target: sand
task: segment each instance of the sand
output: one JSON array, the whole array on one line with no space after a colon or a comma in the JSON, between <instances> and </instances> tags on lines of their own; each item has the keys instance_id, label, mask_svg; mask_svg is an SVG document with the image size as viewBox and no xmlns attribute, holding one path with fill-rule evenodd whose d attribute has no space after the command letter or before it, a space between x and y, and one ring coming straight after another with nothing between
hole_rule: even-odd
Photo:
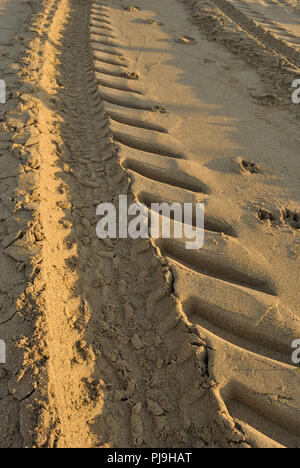
<instances>
[{"instance_id":1,"label":"sand","mask_svg":"<svg viewBox=\"0 0 300 468\"><path fill-rule=\"evenodd\" d=\"M298 2L135 0L134 5L122 0L108 0L104 2L36 0L19 4L17 16L15 2L1 2L0 33L1 72L8 85L8 104L1 105L0 152L1 177L0 234L0 338L7 343L7 364L0 364L0 447L190 447L229 448L300 447L299 373L291 360L293 339L300 338L299 295L300 210L299 195L299 107L291 103L292 81L300 77ZM189 252L179 239L121 240L102 241L96 237L96 207L103 202L118 204L118 196L125 195L150 207L153 202L205 203L205 247Z\"/></svg>"}]
</instances>

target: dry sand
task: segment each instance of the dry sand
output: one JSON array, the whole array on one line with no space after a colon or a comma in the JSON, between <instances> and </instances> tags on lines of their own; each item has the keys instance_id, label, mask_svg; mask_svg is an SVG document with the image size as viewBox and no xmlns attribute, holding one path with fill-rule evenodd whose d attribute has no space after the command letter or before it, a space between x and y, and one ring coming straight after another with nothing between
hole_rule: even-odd
<instances>
[{"instance_id":1,"label":"dry sand","mask_svg":"<svg viewBox=\"0 0 300 468\"><path fill-rule=\"evenodd\" d=\"M82 0L1 2L0 27L1 74L8 87L8 103L1 106L0 149L1 184L0 227L0 339L7 341L7 365L0 365L0 447L300 447L300 377L291 361L293 339L300 338L299 295L300 214L299 107L291 104L292 80L300 77L300 17L296 1L264 1L136 0L133 5L123 0L90 1ZM181 241L173 239L100 241L96 236L96 206L102 202L117 202L120 194L149 205L154 201L204 202L206 207L205 248L188 252Z\"/></svg>"}]
</instances>

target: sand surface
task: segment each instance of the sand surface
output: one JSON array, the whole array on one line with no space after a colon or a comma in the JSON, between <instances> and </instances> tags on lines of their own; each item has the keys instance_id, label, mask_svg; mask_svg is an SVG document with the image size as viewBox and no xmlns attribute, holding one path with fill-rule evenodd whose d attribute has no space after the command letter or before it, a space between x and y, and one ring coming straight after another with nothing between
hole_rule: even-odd
<instances>
[{"instance_id":1,"label":"sand surface","mask_svg":"<svg viewBox=\"0 0 300 468\"><path fill-rule=\"evenodd\" d=\"M291 104L292 81L300 77L300 12L296 1L150 0L92 2L85 0L35 0L31 2L0 2L0 78L7 82L8 102L0 107L0 203L0 338L7 343L7 364L0 366L0 447L253 447L300 447L300 376L291 360L292 341L300 337L299 261L300 257L299 106ZM152 202L205 203L205 247L187 252L181 239L101 240L96 237L96 206L103 201L118 204L118 196L125 195L150 207Z\"/></svg>"}]
</instances>

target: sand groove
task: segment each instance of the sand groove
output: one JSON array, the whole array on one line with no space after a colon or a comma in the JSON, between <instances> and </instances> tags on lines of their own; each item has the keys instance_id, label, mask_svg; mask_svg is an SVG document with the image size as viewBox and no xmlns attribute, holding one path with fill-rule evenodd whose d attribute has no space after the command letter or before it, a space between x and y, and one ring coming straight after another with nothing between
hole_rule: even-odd
<instances>
[{"instance_id":1,"label":"sand groove","mask_svg":"<svg viewBox=\"0 0 300 468\"><path fill-rule=\"evenodd\" d=\"M199 297L195 296L188 298L184 305L184 310L191 322L199 325L207 331L240 348L244 349L256 354L264 356L272 360L288 364L290 363L290 350L289 343L285 344L281 340L271 336L267 333L263 333L263 330L257 327L253 327L253 322L244 316L243 319L236 314L220 308L213 304L207 304Z\"/></svg>"},{"instance_id":2,"label":"sand groove","mask_svg":"<svg viewBox=\"0 0 300 468\"><path fill-rule=\"evenodd\" d=\"M161 203L166 202L172 204L178 202L178 191L175 192L172 188L180 188L180 185L171 184L164 184L159 187L164 190L165 196L156 195L155 191L144 191L142 188L138 193L139 200L143 203L150 209L152 203ZM209 231L213 233L225 234L230 237L237 237L235 231L230 224L220 217L216 216L210 208L206 209L205 226L205 230L209 235ZM185 190L185 192L180 192L181 201L185 203L194 203L194 195ZM210 198L206 195L201 195L200 201L204 202ZM196 227L195 213L193 213L192 222L192 226ZM151 188L157 188L157 184L151 183ZM139 181L142 183L143 179Z\"/></svg>"},{"instance_id":3,"label":"sand groove","mask_svg":"<svg viewBox=\"0 0 300 468\"><path fill-rule=\"evenodd\" d=\"M123 164L125 168L136 173L153 180L162 183L187 190L196 193L200 193L207 194L208 190L207 186L203 183L189 176L184 174L178 170L173 170L170 174L166 174L165 170L157 166L149 164L143 163L135 159L131 159L127 158Z\"/></svg>"},{"instance_id":4,"label":"sand groove","mask_svg":"<svg viewBox=\"0 0 300 468\"><path fill-rule=\"evenodd\" d=\"M242 425L245 423L256 430L263 428L264 435L272 440L289 448L294 447L298 445L299 429L299 413L291 411L285 407L283 402L275 409L271 406L267 399L258 395L252 394L244 387L237 384L234 384L224 389L223 394L228 407L232 415L239 419ZM254 438L255 444L259 445L259 439Z\"/></svg>"},{"instance_id":5,"label":"sand groove","mask_svg":"<svg viewBox=\"0 0 300 468\"><path fill-rule=\"evenodd\" d=\"M173 259L195 272L214 277L226 282L248 287L272 295L276 295L276 292L271 282L266 279L267 275L265 275L264 268L259 266L256 262L252 262L251 258L248 254L237 241L228 242L226 247L210 249L211 248L204 248L194 252L194 251L187 252L184 245L181 242L173 240L161 240L158 244L164 255ZM207 234L207 240L216 237L214 233ZM236 253L239 253L238 259Z\"/></svg>"}]
</instances>

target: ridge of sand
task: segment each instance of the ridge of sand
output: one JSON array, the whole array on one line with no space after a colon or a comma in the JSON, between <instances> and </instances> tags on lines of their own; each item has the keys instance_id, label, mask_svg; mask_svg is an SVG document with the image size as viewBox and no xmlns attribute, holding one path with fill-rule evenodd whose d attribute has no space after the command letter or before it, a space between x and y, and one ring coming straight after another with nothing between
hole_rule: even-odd
<instances>
[{"instance_id":1,"label":"ridge of sand","mask_svg":"<svg viewBox=\"0 0 300 468\"><path fill-rule=\"evenodd\" d=\"M27 159L29 155L27 143L35 128L31 106L24 105L20 98L20 92L26 93L23 77L20 72L25 51L29 48L33 36L31 29L30 18L39 12L39 2L1 1L0 6L0 78L6 81L7 103L0 106L1 123L0 128L0 238L1 242L0 253L1 258L0 279L0 336L6 345L6 364L0 364L0 446L13 448L33 444L34 437L31 431L36 425L39 404L37 400L39 381L42 377L43 364L47 358L47 353L38 337L36 322L42 321L38 310L39 292L37 273L40 258L40 238L36 229L38 222L31 205L34 197L31 191L35 185L34 177ZM31 85L26 89L30 93ZM35 78L34 72L31 78Z\"/></svg>"}]
</instances>

